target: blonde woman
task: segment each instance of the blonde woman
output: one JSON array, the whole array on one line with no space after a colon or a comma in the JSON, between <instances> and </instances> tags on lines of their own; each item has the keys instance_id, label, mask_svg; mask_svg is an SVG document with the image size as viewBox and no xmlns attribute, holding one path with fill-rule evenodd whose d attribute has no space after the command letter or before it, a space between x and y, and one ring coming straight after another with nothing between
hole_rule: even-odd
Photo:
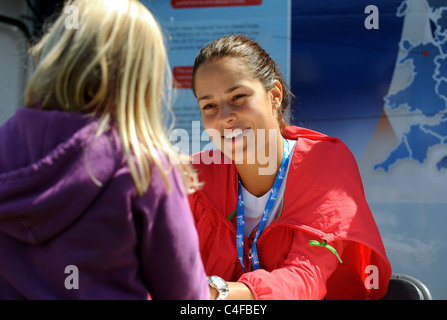
<instances>
[{"instance_id":1,"label":"blonde woman","mask_svg":"<svg viewBox=\"0 0 447 320\"><path fill-rule=\"evenodd\" d=\"M177 167L171 164L174 154L167 138L163 108L168 105L163 97L170 96L164 92L169 86L169 68L161 31L152 14L137 0L79 0L66 3L66 8L43 37L29 52L35 67L27 85L25 94L26 108L21 108L0 130L0 299L209 299L209 290L198 248L198 240L187 199L187 191L194 187L195 178L188 166ZM78 23L68 23L75 17Z\"/></svg>"}]
</instances>

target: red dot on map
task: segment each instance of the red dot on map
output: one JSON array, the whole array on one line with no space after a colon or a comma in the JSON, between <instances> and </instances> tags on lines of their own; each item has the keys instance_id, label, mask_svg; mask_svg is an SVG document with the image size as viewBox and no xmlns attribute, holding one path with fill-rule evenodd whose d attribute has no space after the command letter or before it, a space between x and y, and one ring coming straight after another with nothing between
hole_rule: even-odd
<instances>
[{"instance_id":1,"label":"red dot on map","mask_svg":"<svg viewBox=\"0 0 447 320\"><path fill-rule=\"evenodd\" d=\"M423 55L426 56L428 56L429 53L426 49L424 52L423 50Z\"/></svg>"}]
</instances>

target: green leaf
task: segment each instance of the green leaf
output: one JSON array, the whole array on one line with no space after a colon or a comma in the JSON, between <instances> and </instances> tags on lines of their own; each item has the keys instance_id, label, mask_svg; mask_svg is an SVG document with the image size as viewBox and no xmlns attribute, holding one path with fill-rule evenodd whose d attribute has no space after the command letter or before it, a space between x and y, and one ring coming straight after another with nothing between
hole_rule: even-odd
<instances>
[{"instance_id":1,"label":"green leaf","mask_svg":"<svg viewBox=\"0 0 447 320\"><path fill-rule=\"evenodd\" d=\"M333 246L328 245L326 240L322 241L324 242L319 242L316 240L309 240L309 246L319 246L324 247L331 251L334 255L335 254L338 259L340 263L344 263L343 262L340 257L338 253L335 248L331 247Z\"/></svg>"}]
</instances>

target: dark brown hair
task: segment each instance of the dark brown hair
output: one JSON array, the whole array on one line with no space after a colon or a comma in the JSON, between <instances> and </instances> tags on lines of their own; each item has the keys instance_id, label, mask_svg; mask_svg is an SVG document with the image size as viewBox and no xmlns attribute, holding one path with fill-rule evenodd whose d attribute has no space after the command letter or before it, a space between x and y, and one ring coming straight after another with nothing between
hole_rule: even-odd
<instances>
[{"instance_id":1,"label":"dark brown hair","mask_svg":"<svg viewBox=\"0 0 447 320\"><path fill-rule=\"evenodd\" d=\"M227 57L243 59L252 77L259 80L262 84L266 91L272 89L274 81L278 80L281 84L283 88L283 99L278 110L278 120L281 130L288 125L283 119L286 110L290 107L293 96L286 83L277 65L267 52L255 41L244 35L227 35L213 41L201 49L198 55L195 59L192 78L192 89L195 95L195 78L197 69L203 64L218 59Z\"/></svg>"}]
</instances>

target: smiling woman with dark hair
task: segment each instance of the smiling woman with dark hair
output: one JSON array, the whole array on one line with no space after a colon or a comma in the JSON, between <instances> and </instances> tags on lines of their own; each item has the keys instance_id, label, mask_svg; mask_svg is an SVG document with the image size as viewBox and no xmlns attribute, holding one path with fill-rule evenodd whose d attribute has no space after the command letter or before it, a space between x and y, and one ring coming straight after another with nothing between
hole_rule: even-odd
<instances>
[{"instance_id":1,"label":"smiling woman with dark hair","mask_svg":"<svg viewBox=\"0 0 447 320\"><path fill-rule=\"evenodd\" d=\"M340 140L307 129L288 125L283 118L290 105L290 93L274 61L255 41L240 35L231 35L217 39L202 49L195 61L193 72L193 89L201 111L203 125L218 149L193 155L199 179L204 183L203 188L190 196L190 202L199 234L200 248L205 267L214 298L226 299L378 299L386 293L391 270L380 235L366 200L360 175L353 155ZM199 161L204 158L216 160L210 164ZM370 285L367 280L372 276L376 281ZM370 275L370 269L377 272Z\"/></svg>"}]
</instances>

